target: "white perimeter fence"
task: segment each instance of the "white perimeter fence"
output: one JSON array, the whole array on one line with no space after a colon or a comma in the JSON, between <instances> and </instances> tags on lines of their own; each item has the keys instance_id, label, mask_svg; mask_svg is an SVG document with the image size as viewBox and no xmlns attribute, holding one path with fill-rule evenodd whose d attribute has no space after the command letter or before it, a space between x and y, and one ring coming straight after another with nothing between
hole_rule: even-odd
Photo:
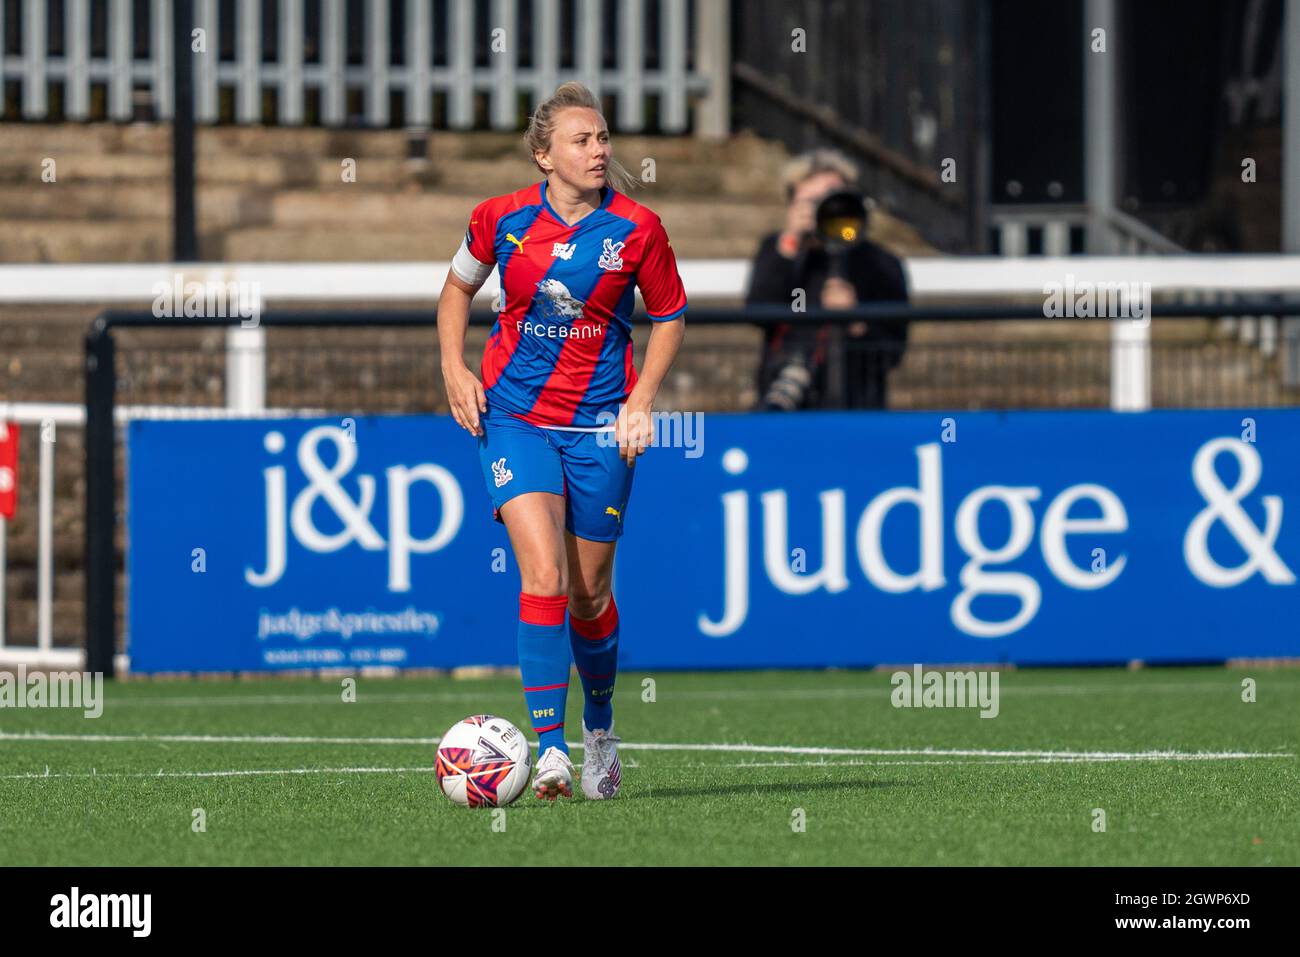
<instances>
[{"instance_id":1,"label":"white perimeter fence","mask_svg":"<svg viewBox=\"0 0 1300 957\"><path fill-rule=\"evenodd\" d=\"M475 97L486 96L490 128L516 130L521 96L527 95L530 109L566 80L577 79L598 94L613 94L617 105L611 120L617 130L636 133L644 128L647 96L657 98L660 128L670 134L688 129L690 102L696 100L696 135L721 137L729 131L730 5L722 0L661 0L652 35L645 0L621 0L612 7L599 0L576 0L572 17L562 17L562 0L533 0L527 66L521 56L525 24L518 0L491 0L481 21L472 0L368 0L358 7L339 0L322 0L310 18L304 0L280 0L272 7L257 0L194 0L194 27L202 32L203 51L192 56L196 119L202 124L218 121L222 91L233 93L233 119L238 123L304 124L309 99L318 100L320 124L332 128L350 123L348 94L360 92L360 121L369 126L388 127L392 98L400 98L407 126L429 127L435 94L446 98L446 124L456 130L475 126ZM107 30L92 31L92 0L64 0L60 55L51 54L52 11L47 0L0 0L0 98L6 82L21 84L21 115L28 120L49 119L49 85L62 85L65 118L79 121L90 116L92 84L105 86L109 120L131 121L138 92L162 121L171 119L173 103L173 0L150 0L147 19L138 16L131 0L107 0ZM5 3L21 5L16 55L5 56ZM605 66L606 32L614 33L615 67ZM359 63L348 48L357 37L363 49ZM264 95L274 95L274 116L266 116ZM475 53L485 45L491 51L485 65Z\"/></svg>"},{"instance_id":2,"label":"white perimeter fence","mask_svg":"<svg viewBox=\"0 0 1300 957\"><path fill-rule=\"evenodd\" d=\"M913 301L981 304L1043 302L1047 284L1117 283L1149 283L1152 301L1198 305L1269 296L1300 298L1300 256L1261 255L1257 256L1028 257L913 258L906 262ZM394 304L433 301L448 275L449 262L396 264L210 264L0 265L0 305L65 303L138 308L153 301L157 284L192 283L251 283L265 307L288 307L305 302ZM82 650L54 648L51 630L53 595L55 436L59 428L85 428L85 408L79 404L0 402L0 420L41 430L37 503L37 645L13 645L0 614L0 666L22 664L64 668L80 668ZM214 418L271 412L263 407L263 329L228 329L226 408L185 409L123 406L115 409L117 421L161 414ZM1150 407L1150 324L1142 321L1112 321L1112 409L1140 412ZM750 264L747 260L691 260L678 263L689 298L697 304L741 299L748 285ZM1283 320L1280 346L1300 364L1300 322ZM0 598L6 589L5 522L0 518ZM495 272L478 294L482 306L497 292Z\"/></svg>"}]
</instances>

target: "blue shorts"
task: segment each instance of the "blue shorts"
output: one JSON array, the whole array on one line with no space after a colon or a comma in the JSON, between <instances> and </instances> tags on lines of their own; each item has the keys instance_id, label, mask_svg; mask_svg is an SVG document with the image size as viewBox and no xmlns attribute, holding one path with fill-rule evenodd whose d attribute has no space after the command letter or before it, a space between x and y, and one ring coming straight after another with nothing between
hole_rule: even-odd
<instances>
[{"instance_id":1,"label":"blue shorts","mask_svg":"<svg viewBox=\"0 0 1300 957\"><path fill-rule=\"evenodd\" d=\"M480 419L485 434L478 439L480 463L497 521L501 506L515 496L529 492L547 492L565 496L566 529L579 538L595 541L615 541L622 535L624 515L628 503L635 467L626 465L611 432L602 434L541 428L506 413L488 414Z\"/></svg>"}]
</instances>

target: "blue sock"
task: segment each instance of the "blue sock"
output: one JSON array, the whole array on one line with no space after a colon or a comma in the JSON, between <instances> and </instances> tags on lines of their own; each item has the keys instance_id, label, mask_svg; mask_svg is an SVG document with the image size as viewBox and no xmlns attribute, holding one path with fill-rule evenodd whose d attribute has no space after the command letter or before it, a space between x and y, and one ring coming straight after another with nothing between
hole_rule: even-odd
<instances>
[{"instance_id":1,"label":"blue sock","mask_svg":"<svg viewBox=\"0 0 1300 957\"><path fill-rule=\"evenodd\" d=\"M518 655L526 702L534 731L539 737L538 752L539 758L549 747L557 747L567 755L568 748L564 738L564 722L571 656L564 640L564 620L567 596L536 596L521 592L518 634Z\"/></svg>"},{"instance_id":2,"label":"blue sock","mask_svg":"<svg viewBox=\"0 0 1300 957\"><path fill-rule=\"evenodd\" d=\"M577 619L571 613L569 634L574 660L584 688L584 722L589 730L609 730L613 720L612 699L617 671L619 624L617 609L612 596L607 607L595 620Z\"/></svg>"}]
</instances>

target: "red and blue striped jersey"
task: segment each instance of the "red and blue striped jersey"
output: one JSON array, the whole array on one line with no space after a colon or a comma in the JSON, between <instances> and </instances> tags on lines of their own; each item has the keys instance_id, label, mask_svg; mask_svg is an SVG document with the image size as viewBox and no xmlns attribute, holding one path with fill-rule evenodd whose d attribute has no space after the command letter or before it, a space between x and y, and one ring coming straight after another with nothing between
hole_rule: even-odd
<instances>
[{"instance_id":1,"label":"red and blue striped jersey","mask_svg":"<svg viewBox=\"0 0 1300 957\"><path fill-rule=\"evenodd\" d=\"M515 192L486 200L474 208L466 236L467 249L478 263L498 266L505 301L487 341L480 372L490 410L505 411L535 425L589 428L610 422L602 413L615 413L636 383L630 321L638 286L650 319L661 322L682 317L688 304L671 246L659 216L611 187L604 187L600 206L573 225L566 225L547 201L544 181Z\"/></svg>"}]
</instances>

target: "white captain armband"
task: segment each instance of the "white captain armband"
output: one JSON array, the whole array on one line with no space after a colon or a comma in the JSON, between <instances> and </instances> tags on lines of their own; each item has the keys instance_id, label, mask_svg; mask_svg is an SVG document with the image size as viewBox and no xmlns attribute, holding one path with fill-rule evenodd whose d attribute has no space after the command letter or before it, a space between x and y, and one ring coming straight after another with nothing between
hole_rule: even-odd
<instances>
[{"instance_id":1,"label":"white captain armband","mask_svg":"<svg viewBox=\"0 0 1300 957\"><path fill-rule=\"evenodd\" d=\"M462 238L462 242L451 263L452 272L463 282L469 285L477 287L483 283L495 268L495 264L486 264L479 262L469 250L466 241Z\"/></svg>"}]
</instances>

